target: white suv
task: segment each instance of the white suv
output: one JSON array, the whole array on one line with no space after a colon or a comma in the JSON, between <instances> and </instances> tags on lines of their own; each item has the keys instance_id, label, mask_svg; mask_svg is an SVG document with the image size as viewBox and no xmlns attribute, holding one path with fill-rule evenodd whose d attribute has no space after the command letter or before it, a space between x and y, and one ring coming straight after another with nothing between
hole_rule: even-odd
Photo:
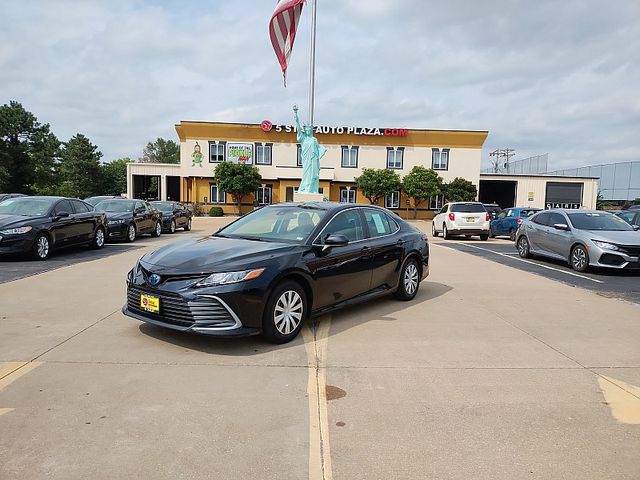
<instances>
[{"instance_id":1,"label":"white suv","mask_svg":"<svg viewBox=\"0 0 640 480\"><path fill-rule=\"evenodd\" d=\"M476 202L453 202L444 205L434 218L432 226L432 236L437 237L441 232L444 239L448 239L455 235L464 235L468 237L475 235L479 235L482 241L489 239L490 225L490 215L482 203Z\"/></svg>"}]
</instances>

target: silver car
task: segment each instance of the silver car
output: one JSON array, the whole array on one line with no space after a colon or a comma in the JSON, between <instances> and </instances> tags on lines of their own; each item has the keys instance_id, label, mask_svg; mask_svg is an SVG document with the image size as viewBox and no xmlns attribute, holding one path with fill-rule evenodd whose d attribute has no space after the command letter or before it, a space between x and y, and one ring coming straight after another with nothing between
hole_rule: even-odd
<instances>
[{"instance_id":1,"label":"silver car","mask_svg":"<svg viewBox=\"0 0 640 480\"><path fill-rule=\"evenodd\" d=\"M558 209L541 211L520 224L516 234L516 246L521 257L528 258L535 254L567 261L575 271L584 272L591 266L621 269L628 268L640 269L640 233L637 226L632 226L619 217L603 211L583 210L567 210Z\"/></svg>"}]
</instances>

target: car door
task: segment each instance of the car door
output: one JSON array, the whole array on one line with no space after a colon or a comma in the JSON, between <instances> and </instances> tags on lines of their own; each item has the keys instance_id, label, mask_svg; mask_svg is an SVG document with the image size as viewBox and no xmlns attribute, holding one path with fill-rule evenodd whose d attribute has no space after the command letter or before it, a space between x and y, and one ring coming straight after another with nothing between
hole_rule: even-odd
<instances>
[{"instance_id":1,"label":"car door","mask_svg":"<svg viewBox=\"0 0 640 480\"><path fill-rule=\"evenodd\" d=\"M442 226L445 222L445 216L448 210L449 205L445 204L434 218L433 222L435 226L435 230L439 232L442 232Z\"/></svg>"},{"instance_id":2,"label":"car door","mask_svg":"<svg viewBox=\"0 0 640 480\"><path fill-rule=\"evenodd\" d=\"M188 218L187 216L187 212L183 205L180 203L176 203L175 206L175 210L177 213L177 224L180 226L186 226Z\"/></svg>"},{"instance_id":3,"label":"car door","mask_svg":"<svg viewBox=\"0 0 640 480\"><path fill-rule=\"evenodd\" d=\"M52 234L54 245L60 246L69 245L75 242L77 235L75 229L75 221L73 217L74 212L70 202L66 199L59 201L54 207L52 211L51 224L50 230Z\"/></svg>"},{"instance_id":4,"label":"car door","mask_svg":"<svg viewBox=\"0 0 640 480\"><path fill-rule=\"evenodd\" d=\"M150 230L149 223L148 213L144 204L142 201L136 201L134 205L134 210L133 214L134 220L136 227L137 232L141 233L145 233Z\"/></svg>"},{"instance_id":5,"label":"car door","mask_svg":"<svg viewBox=\"0 0 640 480\"><path fill-rule=\"evenodd\" d=\"M89 208L88 204L79 200L71 199L70 201L74 211L73 218L74 216L75 229L77 236L77 241L82 242L90 240L95 229L95 219L93 210Z\"/></svg>"},{"instance_id":6,"label":"car door","mask_svg":"<svg viewBox=\"0 0 640 480\"><path fill-rule=\"evenodd\" d=\"M362 216L358 208L351 208L337 213L327 224L313 242L317 246L306 254L305 261L308 269L315 279L316 289L314 300L314 309L326 307L352 298L369 290L371 283L371 261L369 241L365 236L365 232ZM344 235L349 241L348 245L323 249L323 239L330 235Z\"/></svg>"},{"instance_id":7,"label":"car door","mask_svg":"<svg viewBox=\"0 0 640 480\"><path fill-rule=\"evenodd\" d=\"M155 230L156 222L162 219L162 214L149 203L150 202L144 201L145 213L145 217L148 227L148 231L151 232Z\"/></svg>"},{"instance_id":8,"label":"car door","mask_svg":"<svg viewBox=\"0 0 640 480\"><path fill-rule=\"evenodd\" d=\"M370 240L372 270L371 285L371 289L382 288L389 288L393 287L397 284L400 267L403 258L404 246L404 240L399 237L397 233L400 229L399 224L392 218L383 211L366 207L363 212Z\"/></svg>"},{"instance_id":9,"label":"car door","mask_svg":"<svg viewBox=\"0 0 640 480\"><path fill-rule=\"evenodd\" d=\"M546 251L542 243L548 227L549 212L543 212L532 217L531 223L526 225L526 233L532 250L542 253Z\"/></svg>"},{"instance_id":10,"label":"car door","mask_svg":"<svg viewBox=\"0 0 640 480\"><path fill-rule=\"evenodd\" d=\"M506 210L502 210L498 215L496 219L491 222L491 226L494 235L504 235L505 233L504 227L505 219L507 212Z\"/></svg>"},{"instance_id":11,"label":"car door","mask_svg":"<svg viewBox=\"0 0 640 480\"><path fill-rule=\"evenodd\" d=\"M543 245L546 251L552 255L564 259L568 259L572 243L573 236L571 231L562 230L554 228L554 225L559 224L563 224L570 227L571 225L568 219L563 214L556 212L551 212L548 221L548 229L547 233L542 240Z\"/></svg>"}]
</instances>

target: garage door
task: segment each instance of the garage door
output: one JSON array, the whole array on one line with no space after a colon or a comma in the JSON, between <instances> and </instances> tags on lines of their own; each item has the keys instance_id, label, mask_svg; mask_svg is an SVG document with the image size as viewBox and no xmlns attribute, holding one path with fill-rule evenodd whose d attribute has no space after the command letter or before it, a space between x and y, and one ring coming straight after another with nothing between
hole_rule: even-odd
<instances>
[{"instance_id":1,"label":"garage door","mask_svg":"<svg viewBox=\"0 0 640 480\"><path fill-rule=\"evenodd\" d=\"M548 209L554 208L577 209L582 205L583 183L553 182L547 182L546 187L545 207Z\"/></svg>"}]
</instances>

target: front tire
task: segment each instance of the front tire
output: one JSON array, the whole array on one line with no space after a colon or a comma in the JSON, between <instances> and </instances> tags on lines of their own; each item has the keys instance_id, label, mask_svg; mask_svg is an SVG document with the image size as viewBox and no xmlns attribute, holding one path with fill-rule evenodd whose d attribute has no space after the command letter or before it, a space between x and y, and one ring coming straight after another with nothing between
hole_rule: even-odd
<instances>
[{"instance_id":1,"label":"front tire","mask_svg":"<svg viewBox=\"0 0 640 480\"><path fill-rule=\"evenodd\" d=\"M49 238L46 234L42 233L37 235L34 241L32 253L35 259L43 261L49 258L51 251L51 247Z\"/></svg>"},{"instance_id":2,"label":"front tire","mask_svg":"<svg viewBox=\"0 0 640 480\"><path fill-rule=\"evenodd\" d=\"M530 245L526 236L522 235L518 240L516 245L517 245L518 252L521 258L529 258L533 257L530 251Z\"/></svg>"},{"instance_id":3,"label":"front tire","mask_svg":"<svg viewBox=\"0 0 640 480\"><path fill-rule=\"evenodd\" d=\"M589 257L588 253L586 249L583 245L576 245L571 252L570 262L571 266L575 271L580 272L586 272L589 267Z\"/></svg>"},{"instance_id":4,"label":"front tire","mask_svg":"<svg viewBox=\"0 0 640 480\"><path fill-rule=\"evenodd\" d=\"M297 336L302 327L308 311L306 295L303 289L297 282L291 281L284 281L275 288L270 296L265 309L263 317L263 337L272 343L281 344L289 342Z\"/></svg>"},{"instance_id":5,"label":"front tire","mask_svg":"<svg viewBox=\"0 0 640 480\"><path fill-rule=\"evenodd\" d=\"M394 293L394 297L399 300L406 301L412 300L416 296L420 282L420 271L418 263L415 259L411 258L406 261L400 272L398 290Z\"/></svg>"},{"instance_id":6,"label":"front tire","mask_svg":"<svg viewBox=\"0 0 640 480\"><path fill-rule=\"evenodd\" d=\"M169 232L170 234L174 234L176 231L176 224L175 220L172 220L170 224Z\"/></svg>"},{"instance_id":7,"label":"front tire","mask_svg":"<svg viewBox=\"0 0 640 480\"><path fill-rule=\"evenodd\" d=\"M435 223L432 223L432 237L438 237L438 232L437 232L435 227Z\"/></svg>"},{"instance_id":8,"label":"front tire","mask_svg":"<svg viewBox=\"0 0 640 480\"><path fill-rule=\"evenodd\" d=\"M193 219L189 218L186 225L185 224L184 231L190 231L192 228L192 220Z\"/></svg>"},{"instance_id":9,"label":"front tire","mask_svg":"<svg viewBox=\"0 0 640 480\"><path fill-rule=\"evenodd\" d=\"M156 238L160 236L162 232L162 229L161 222L157 222L154 230L151 234L152 237Z\"/></svg>"},{"instance_id":10,"label":"front tire","mask_svg":"<svg viewBox=\"0 0 640 480\"><path fill-rule=\"evenodd\" d=\"M129 225L125 239L126 241L130 243L135 241L137 234L137 233L135 225L133 223Z\"/></svg>"},{"instance_id":11,"label":"front tire","mask_svg":"<svg viewBox=\"0 0 640 480\"><path fill-rule=\"evenodd\" d=\"M104 228L100 227L98 227L95 232L94 237L90 244L90 247L94 249L100 249L104 247L105 243L105 232Z\"/></svg>"}]
</instances>

